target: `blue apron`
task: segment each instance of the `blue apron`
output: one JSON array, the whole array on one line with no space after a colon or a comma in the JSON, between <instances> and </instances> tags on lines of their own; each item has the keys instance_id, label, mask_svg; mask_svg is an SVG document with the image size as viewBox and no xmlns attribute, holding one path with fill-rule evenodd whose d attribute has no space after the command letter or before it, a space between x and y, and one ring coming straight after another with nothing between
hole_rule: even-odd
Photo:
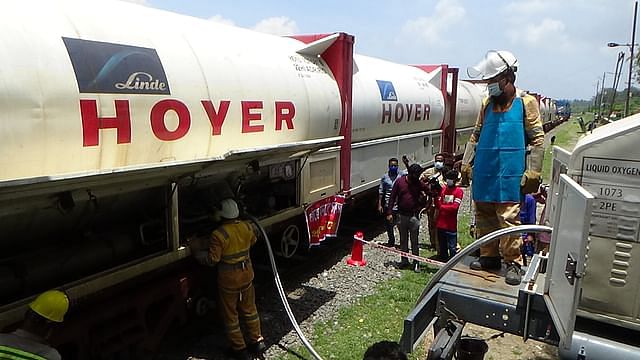
<instances>
[{"instance_id":1,"label":"blue apron","mask_svg":"<svg viewBox=\"0 0 640 360\"><path fill-rule=\"evenodd\" d=\"M504 203L520 203L520 181L525 169L525 150L524 113L523 100L517 96L513 101L510 109L506 112L493 112L493 102L490 102L485 110L484 121L477 146L473 170L472 194L474 201Z\"/></svg>"}]
</instances>

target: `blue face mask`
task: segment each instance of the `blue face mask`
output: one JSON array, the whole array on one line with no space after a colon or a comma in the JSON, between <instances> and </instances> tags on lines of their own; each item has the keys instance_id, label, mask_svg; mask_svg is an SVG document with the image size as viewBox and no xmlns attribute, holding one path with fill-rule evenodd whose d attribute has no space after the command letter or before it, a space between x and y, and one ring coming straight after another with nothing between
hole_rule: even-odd
<instances>
[{"instance_id":1,"label":"blue face mask","mask_svg":"<svg viewBox=\"0 0 640 360\"><path fill-rule=\"evenodd\" d=\"M489 83L487 86L489 96L496 97L501 95L503 91L500 87L498 82L493 82L495 83Z\"/></svg>"},{"instance_id":2,"label":"blue face mask","mask_svg":"<svg viewBox=\"0 0 640 360\"><path fill-rule=\"evenodd\" d=\"M398 166L396 165L390 165L389 168L389 173L392 174L397 174L398 170Z\"/></svg>"},{"instance_id":3,"label":"blue face mask","mask_svg":"<svg viewBox=\"0 0 640 360\"><path fill-rule=\"evenodd\" d=\"M443 169L444 167L444 163L442 162L437 161L434 163L434 167L439 170Z\"/></svg>"},{"instance_id":4,"label":"blue face mask","mask_svg":"<svg viewBox=\"0 0 640 360\"><path fill-rule=\"evenodd\" d=\"M455 181L451 179L447 179L446 182L448 187L453 187L455 185Z\"/></svg>"}]
</instances>

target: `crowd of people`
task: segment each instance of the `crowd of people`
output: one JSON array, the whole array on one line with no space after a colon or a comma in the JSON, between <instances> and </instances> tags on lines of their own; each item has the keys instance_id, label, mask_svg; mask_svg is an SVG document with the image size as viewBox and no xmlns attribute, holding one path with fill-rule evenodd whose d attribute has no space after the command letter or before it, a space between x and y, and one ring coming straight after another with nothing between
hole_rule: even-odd
<instances>
[{"instance_id":1,"label":"crowd of people","mask_svg":"<svg viewBox=\"0 0 640 360\"><path fill-rule=\"evenodd\" d=\"M381 178L378 209L385 214L386 228L389 239L387 246L395 246L394 223L398 226L401 250L408 253L410 244L412 254L417 255L421 213L426 213L429 244L440 261L447 261L457 253L457 214L464 194L463 187L471 187L473 235L478 238L497 230L522 224L534 224L536 220L536 203L543 203L546 196L540 188L544 137L539 107L535 98L517 89L515 84L518 61L509 51L489 51L479 64L468 69L468 74L487 83L488 96L483 103L461 161L457 167L452 154L440 153L435 156L432 167L425 170L418 164L410 164L406 157L402 158L408 171L404 176L398 173L397 159L389 159L390 171ZM519 286L523 273L522 266L527 256L532 256L538 242L534 234L513 234L481 246L478 259L469 263L473 270L499 270L505 267L505 283ZM399 268L410 268L407 257L401 257ZM413 271L419 271L419 264L414 260ZM394 176L390 175L394 163Z\"/></svg>"}]
</instances>

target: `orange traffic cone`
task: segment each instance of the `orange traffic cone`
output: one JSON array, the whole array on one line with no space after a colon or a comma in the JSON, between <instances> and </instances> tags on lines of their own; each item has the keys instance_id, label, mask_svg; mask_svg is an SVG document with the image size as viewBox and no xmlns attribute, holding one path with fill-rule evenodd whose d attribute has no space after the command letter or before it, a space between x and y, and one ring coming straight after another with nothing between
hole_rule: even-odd
<instances>
[{"instance_id":1,"label":"orange traffic cone","mask_svg":"<svg viewBox=\"0 0 640 360\"><path fill-rule=\"evenodd\" d=\"M366 261L363 257L363 241L364 237L363 232L359 231L354 234L354 239L352 249L351 257L347 260L347 264L351 266L366 266Z\"/></svg>"}]
</instances>

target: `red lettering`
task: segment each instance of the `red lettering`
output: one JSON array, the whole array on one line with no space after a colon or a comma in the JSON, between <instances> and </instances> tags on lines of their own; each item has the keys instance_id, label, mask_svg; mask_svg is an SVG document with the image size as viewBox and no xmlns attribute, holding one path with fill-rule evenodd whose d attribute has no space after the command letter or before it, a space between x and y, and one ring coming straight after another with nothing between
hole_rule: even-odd
<instances>
[{"instance_id":1,"label":"red lettering","mask_svg":"<svg viewBox=\"0 0 640 360\"><path fill-rule=\"evenodd\" d=\"M84 100L80 99L80 104L83 134L83 146L95 146L99 145L99 129L115 128L117 133L117 143L131 143L131 121L129 109L129 104L128 100L114 100L116 117L98 117L97 104L97 100Z\"/></svg>"},{"instance_id":2,"label":"red lettering","mask_svg":"<svg viewBox=\"0 0 640 360\"><path fill-rule=\"evenodd\" d=\"M264 104L260 101L242 101L242 133L260 132L264 131L264 125L250 125L251 121L257 121L262 120L261 113L251 113L251 110L256 109L262 109Z\"/></svg>"},{"instance_id":3,"label":"red lettering","mask_svg":"<svg viewBox=\"0 0 640 360\"><path fill-rule=\"evenodd\" d=\"M423 120L429 120L430 114L430 105L428 104L424 104L424 115Z\"/></svg>"},{"instance_id":4,"label":"red lettering","mask_svg":"<svg viewBox=\"0 0 640 360\"><path fill-rule=\"evenodd\" d=\"M420 118L422 114L422 105L420 104L416 104L416 111L414 119L416 121L422 120Z\"/></svg>"},{"instance_id":5,"label":"red lettering","mask_svg":"<svg viewBox=\"0 0 640 360\"><path fill-rule=\"evenodd\" d=\"M413 109L414 104L407 104L405 105L407 112L407 121L410 121Z\"/></svg>"},{"instance_id":6,"label":"red lettering","mask_svg":"<svg viewBox=\"0 0 640 360\"><path fill-rule=\"evenodd\" d=\"M391 122L391 104L387 104L383 103L382 106L382 122L380 123L384 124L386 118L386 122L389 123Z\"/></svg>"},{"instance_id":7,"label":"red lettering","mask_svg":"<svg viewBox=\"0 0 640 360\"><path fill-rule=\"evenodd\" d=\"M275 115L276 117L275 130L278 131L282 129L282 123L286 121L287 129L291 130L294 129L293 120L294 115L295 117L295 105L291 102L285 102L275 101Z\"/></svg>"},{"instance_id":8,"label":"red lettering","mask_svg":"<svg viewBox=\"0 0 640 360\"><path fill-rule=\"evenodd\" d=\"M403 104L398 103L396 104L395 113L395 121L396 123L400 123L404 114L404 109L402 105Z\"/></svg>"},{"instance_id":9,"label":"red lettering","mask_svg":"<svg viewBox=\"0 0 640 360\"><path fill-rule=\"evenodd\" d=\"M220 102L219 106L219 110L217 111L210 100L202 100L201 102L205 110L211 124L212 128L212 135L220 135L222 126L224 122L229 108L230 102L229 100L224 100Z\"/></svg>"},{"instance_id":10,"label":"red lettering","mask_svg":"<svg viewBox=\"0 0 640 360\"><path fill-rule=\"evenodd\" d=\"M190 127L191 120L189 110L185 104L177 100L166 99L168 100L161 100L152 107L150 117L152 130L158 139L165 141L171 141L179 139L186 135ZM168 111L173 111L177 114L178 120L178 125L175 130L171 131L166 127L165 120L165 116Z\"/></svg>"}]
</instances>

